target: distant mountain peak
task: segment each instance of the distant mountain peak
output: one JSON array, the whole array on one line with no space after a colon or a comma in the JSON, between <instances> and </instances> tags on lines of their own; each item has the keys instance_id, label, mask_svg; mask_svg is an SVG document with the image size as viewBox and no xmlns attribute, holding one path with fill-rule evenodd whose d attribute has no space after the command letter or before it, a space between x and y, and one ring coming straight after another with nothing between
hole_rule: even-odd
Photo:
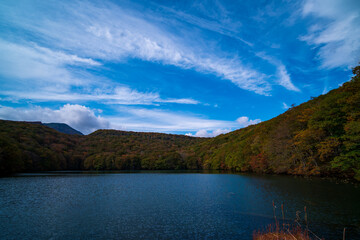
<instances>
[{"instance_id":1,"label":"distant mountain peak","mask_svg":"<svg viewBox=\"0 0 360 240\"><path fill-rule=\"evenodd\" d=\"M84 134L77 130L76 130L68 125L64 123L41 123L44 125L51 128L56 130L62 133L73 135L82 135Z\"/></svg>"}]
</instances>

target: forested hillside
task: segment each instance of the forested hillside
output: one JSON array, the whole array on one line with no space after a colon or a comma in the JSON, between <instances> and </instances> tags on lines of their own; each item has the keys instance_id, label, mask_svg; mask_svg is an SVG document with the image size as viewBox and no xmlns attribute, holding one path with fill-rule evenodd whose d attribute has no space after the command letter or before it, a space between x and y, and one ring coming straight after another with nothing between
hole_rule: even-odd
<instances>
[{"instance_id":1,"label":"forested hillside","mask_svg":"<svg viewBox=\"0 0 360 240\"><path fill-rule=\"evenodd\" d=\"M111 130L99 130L83 138L77 149L75 151L84 157L84 169L197 169L201 168L201 163L193 162L186 154L184 149L192 145L205 140L203 139L181 135L177 135L158 133L130 132Z\"/></svg>"},{"instance_id":2,"label":"forested hillside","mask_svg":"<svg viewBox=\"0 0 360 240\"><path fill-rule=\"evenodd\" d=\"M64 134L43 125L39 122L38 124L34 123L8 121L0 120L0 173L4 174L8 173L26 171L60 170L63 169L78 169L81 167L81 163L76 157L74 150L80 140L79 136Z\"/></svg>"},{"instance_id":3,"label":"forested hillside","mask_svg":"<svg viewBox=\"0 0 360 240\"><path fill-rule=\"evenodd\" d=\"M86 169L104 170L121 169L224 169L238 171L250 171L260 173L278 173L302 175L326 175L343 178L354 178L360 181L360 66L353 69L355 76L341 87L288 110L283 114L268 121L209 139L158 133L141 133L110 130L99 130L87 136L63 134L43 125L23 122L17 122L0 120L0 174L27 171Z\"/></svg>"},{"instance_id":4,"label":"forested hillside","mask_svg":"<svg viewBox=\"0 0 360 240\"><path fill-rule=\"evenodd\" d=\"M202 164L192 161L193 158L188 158L184 150L186 147L205 140L197 138L180 135L176 135L157 133L144 133L128 132L112 130L99 130L87 136L65 134L43 125L40 123L17 122L0 120L0 174L6 174L15 172L32 171L57 170L109 170L132 169L200 169Z\"/></svg>"},{"instance_id":5,"label":"forested hillside","mask_svg":"<svg viewBox=\"0 0 360 240\"><path fill-rule=\"evenodd\" d=\"M328 175L340 177L354 178L360 181L360 66L353 69L354 76L350 82L345 82L343 86L291 109L279 116L268 121L213 138L191 148L192 155L202 162L205 168L216 169L229 169L239 171L251 171L261 173L280 173L306 175Z\"/></svg>"}]
</instances>

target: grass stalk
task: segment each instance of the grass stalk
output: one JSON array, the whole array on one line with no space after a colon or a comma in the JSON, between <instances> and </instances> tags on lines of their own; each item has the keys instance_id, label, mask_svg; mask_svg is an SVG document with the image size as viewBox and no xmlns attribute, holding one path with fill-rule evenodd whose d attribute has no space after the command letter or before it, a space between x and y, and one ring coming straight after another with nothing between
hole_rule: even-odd
<instances>
[{"instance_id":1,"label":"grass stalk","mask_svg":"<svg viewBox=\"0 0 360 240\"><path fill-rule=\"evenodd\" d=\"M281 207L283 222L283 227L285 227L285 223L284 210L284 205L282 202Z\"/></svg>"},{"instance_id":2,"label":"grass stalk","mask_svg":"<svg viewBox=\"0 0 360 240\"><path fill-rule=\"evenodd\" d=\"M275 223L277 222L275 211L275 204L273 200L272 202L273 208L273 212Z\"/></svg>"}]
</instances>

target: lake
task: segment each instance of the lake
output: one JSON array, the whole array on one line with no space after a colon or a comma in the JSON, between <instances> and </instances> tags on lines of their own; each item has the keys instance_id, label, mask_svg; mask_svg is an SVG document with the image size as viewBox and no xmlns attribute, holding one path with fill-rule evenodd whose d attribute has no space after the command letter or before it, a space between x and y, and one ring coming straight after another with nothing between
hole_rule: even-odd
<instances>
[{"instance_id":1,"label":"lake","mask_svg":"<svg viewBox=\"0 0 360 240\"><path fill-rule=\"evenodd\" d=\"M281 203L284 203L285 217L289 222L293 222L297 210L301 211L300 215L303 216L303 208L307 207L309 228L318 235L327 239L342 239L343 227L347 228L347 239L360 239L360 188L353 184L337 183L329 180L296 178L289 176L277 176L237 174L227 174L215 172L177 172L119 172L105 173L83 172L59 172L32 174L20 174L16 176L0 178L0 239L252 239L252 232L274 222L272 202L274 199L277 218L281 218Z\"/></svg>"}]
</instances>

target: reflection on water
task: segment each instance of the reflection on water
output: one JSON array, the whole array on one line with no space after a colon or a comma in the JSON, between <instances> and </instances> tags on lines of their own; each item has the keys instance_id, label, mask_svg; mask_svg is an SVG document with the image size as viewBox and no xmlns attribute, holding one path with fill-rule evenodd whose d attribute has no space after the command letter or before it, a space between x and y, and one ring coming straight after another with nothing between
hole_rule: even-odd
<instances>
[{"instance_id":1,"label":"reflection on water","mask_svg":"<svg viewBox=\"0 0 360 240\"><path fill-rule=\"evenodd\" d=\"M0 239L144 239L251 239L253 231L273 222L272 201L274 200L277 206L276 211L279 218L281 202L285 207L285 216L290 222L295 218L295 212L307 206L310 228L319 235L328 239L341 239L343 227L347 227L347 239L360 239L360 189L352 184L337 183L318 179L311 180L284 176L266 176L231 174L220 174L216 172L164 172L122 172L100 173L63 172L34 174L23 174L16 177L0 178Z\"/></svg>"}]
</instances>

